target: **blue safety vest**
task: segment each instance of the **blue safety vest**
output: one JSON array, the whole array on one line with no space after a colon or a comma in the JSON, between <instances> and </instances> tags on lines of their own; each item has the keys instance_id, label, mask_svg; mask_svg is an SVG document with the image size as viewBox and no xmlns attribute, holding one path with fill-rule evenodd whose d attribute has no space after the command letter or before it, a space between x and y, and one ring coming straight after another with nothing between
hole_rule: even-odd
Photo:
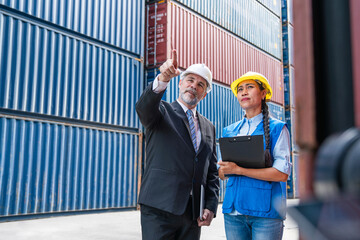
<instances>
[{"instance_id":1,"label":"blue safety vest","mask_svg":"<svg viewBox=\"0 0 360 240\"><path fill-rule=\"evenodd\" d=\"M241 214L259 217L285 219L286 207L286 182L270 182L256 179L244 176L230 176L227 183L225 197L223 203L223 213L231 213L234 207ZM271 147L270 152L273 160L273 150L285 123L270 117L270 129ZM230 125L223 130L223 137L230 137L237 136L240 128L244 123L244 118L243 120ZM255 130L251 135L264 135L263 121L261 121ZM264 149L266 148L265 137L264 138Z\"/></svg>"}]
</instances>

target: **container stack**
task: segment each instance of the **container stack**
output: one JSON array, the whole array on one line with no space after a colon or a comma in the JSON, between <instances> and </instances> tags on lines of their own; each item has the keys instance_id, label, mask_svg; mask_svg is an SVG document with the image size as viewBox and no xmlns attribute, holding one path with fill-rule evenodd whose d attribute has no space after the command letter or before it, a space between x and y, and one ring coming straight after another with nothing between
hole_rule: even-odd
<instances>
[{"instance_id":1,"label":"container stack","mask_svg":"<svg viewBox=\"0 0 360 240\"><path fill-rule=\"evenodd\" d=\"M73 212L114 208L136 207L137 201L139 170L142 146L142 137L139 120L135 112L135 104L144 87L144 68L142 60L144 56L145 0L121 1L70 0L66 1L14 1L0 0L0 217L33 216L37 214Z\"/></svg>"},{"instance_id":2,"label":"container stack","mask_svg":"<svg viewBox=\"0 0 360 240\"><path fill-rule=\"evenodd\" d=\"M184 70L193 63L205 63L212 71L214 80L213 89L199 105L198 110L216 126L216 137L220 139L224 127L243 118L244 113L230 89L230 83L248 71L256 71L267 77L273 89L273 97L269 105L273 117L285 121L294 129L293 80L294 69L292 48L292 23L283 17L280 0L242 0L236 1L216 0L212 1L178 0L147 1L143 0L123 1L108 0L98 1L92 0L16 1L0 0L0 219L58 213L73 213L92 210L130 208L136 208L141 175L144 144L141 125L135 110L135 105L146 85L155 79L159 72L158 68L170 55L172 49L177 49L179 69ZM170 83L163 99L170 102L178 98L179 76ZM293 145L294 176L296 180L296 146ZM291 180L289 191L296 194L296 181ZM221 182L220 200L223 200L226 182ZM291 11L286 4L286 18L291 16Z\"/></svg>"},{"instance_id":3,"label":"container stack","mask_svg":"<svg viewBox=\"0 0 360 240\"><path fill-rule=\"evenodd\" d=\"M228 1L221 0L211 1L181 0L177 1L163 0L161 1L148 1L146 7L146 49L145 54L146 72L145 76L147 84L154 80L159 72L158 67L170 57L171 49L176 49L178 53L178 64L180 69L184 70L193 63L204 63L211 69L215 83L212 90L200 103L198 111L215 124L217 138L221 137L223 128L228 125L243 118L243 112L236 98L230 90L230 83L248 71L255 71L261 73L267 77L274 91L272 102L269 103L272 116L285 122L284 103L284 85L283 81L281 4L279 0L260 1L254 0ZM178 98L178 77L169 84L163 99L170 102ZM224 196L224 183L221 181L221 201Z\"/></svg>"},{"instance_id":4,"label":"container stack","mask_svg":"<svg viewBox=\"0 0 360 240\"><path fill-rule=\"evenodd\" d=\"M284 91L285 113L285 118L288 125L291 130L291 141L293 170L292 175L288 181L288 197L293 198L299 197L298 184L298 148L295 143L295 98L294 79L295 75L294 73L295 69L294 64L294 37L292 0L282 0L282 17L283 47L283 55L284 77Z\"/></svg>"}]
</instances>

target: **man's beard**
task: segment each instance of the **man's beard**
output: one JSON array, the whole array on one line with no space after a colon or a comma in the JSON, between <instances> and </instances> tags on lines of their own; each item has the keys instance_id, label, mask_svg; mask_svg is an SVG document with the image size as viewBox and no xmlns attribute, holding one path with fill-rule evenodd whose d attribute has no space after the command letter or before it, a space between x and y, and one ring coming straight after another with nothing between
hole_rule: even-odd
<instances>
[{"instance_id":1,"label":"man's beard","mask_svg":"<svg viewBox=\"0 0 360 240\"><path fill-rule=\"evenodd\" d=\"M201 99L198 98L197 93L194 89L190 88L189 88L187 89L186 89L182 92L181 90L180 94L180 98L187 104L191 106L193 106L197 104ZM184 93L189 92L193 94L194 96L194 98L192 98L188 95Z\"/></svg>"}]
</instances>

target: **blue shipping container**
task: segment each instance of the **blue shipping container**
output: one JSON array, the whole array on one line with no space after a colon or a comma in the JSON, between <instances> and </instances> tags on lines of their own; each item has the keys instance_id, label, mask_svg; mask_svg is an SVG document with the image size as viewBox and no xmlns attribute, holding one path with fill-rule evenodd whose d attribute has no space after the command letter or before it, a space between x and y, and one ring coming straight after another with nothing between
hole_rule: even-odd
<instances>
[{"instance_id":1,"label":"blue shipping container","mask_svg":"<svg viewBox=\"0 0 360 240\"><path fill-rule=\"evenodd\" d=\"M175 0L181 3L203 16L244 39L250 43L265 51L281 61L282 55L282 41L281 30L282 23L280 17L276 15L256 0L249 0L229 1L219 0L209 1L187 0Z\"/></svg>"},{"instance_id":2,"label":"blue shipping container","mask_svg":"<svg viewBox=\"0 0 360 240\"><path fill-rule=\"evenodd\" d=\"M0 11L0 108L10 109L62 117L137 128L139 127L139 121L135 111L135 104L143 87L143 63L136 59L119 51L79 39L62 31L34 23L25 19L7 15Z\"/></svg>"},{"instance_id":3,"label":"blue shipping container","mask_svg":"<svg viewBox=\"0 0 360 240\"><path fill-rule=\"evenodd\" d=\"M284 70L284 96L285 108L289 108L290 105L292 100L290 96L291 89L290 82L289 68L288 67L284 67L283 72Z\"/></svg>"},{"instance_id":4,"label":"blue shipping container","mask_svg":"<svg viewBox=\"0 0 360 240\"><path fill-rule=\"evenodd\" d=\"M42 121L36 121L12 118L0 115L0 222L2 217L43 213L65 212L128 207L136 207L137 199L139 174L138 169L140 163L139 152L141 141L141 135L112 130L107 130L92 128L87 128Z\"/></svg>"},{"instance_id":5,"label":"blue shipping container","mask_svg":"<svg viewBox=\"0 0 360 240\"><path fill-rule=\"evenodd\" d=\"M288 24L284 24L282 28L283 30L283 64L286 65L294 65L294 30L292 26Z\"/></svg>"},{"instance_id":6,"label":"blue shipping container","mask_svg":"<svg viewBox=\"0 0 360 240\"><path fill-rule=\"evenodd\" d=\"M291 102L290 106L291 108L295 108L296 104L295 106L296 100L295 102L296 98L295 100L296 97L295 92L295 68L291 66L290 67L289 75L290 89L290 96Z\"/></svg>"},{"instance_id":7,"label":"blue shipping container","mask_svg":"<svg viewBox=\"0 0 360 240\"><path fill-rule=\"evenodd\" d=\"M102 42L133 53L140 57L144 57L144 38L145 10L145 0L120 1L104 0L100 1L90 0L53 0L49 1L45 0L28 0L24 1L0 0L0 11L6 14L13 14L22 17L28 17L25 15L30 15L39 19L46 24L46 22L51 23L58 28L62 30L67 29L74 33L80 38L84 35Z\"/></svg>"},{"instance_id":8,"label":"blue shipping container","mask_svg":"<svg viewBox=\"0 0 360 240\"><path fill-rule=\"evenodd\" d=\"M284 121L285 121L285 113L284 108L283 106L272 102L267 102L270 114L270 116L279 120Z\"/></svg>"},{"instance_id":9,"label":"blue shipping container","mask_svg":"<svg viewBox=\"0 0 360 240\"><path fill-rule=\"evenodd\" d=\"M293 0L281 0L282 22L284 23L288 23L293 24Z\"/></svg>"},{"instance_id":10,"label":"blue shipping container","mask_svg":"<svg viewBox=\"0 0 360 240\"><path fill-rule=\"evenodd\" d=\"M284 67L284 92L285 104L285 108L295 108L295 78L294 80L295 75L294 71L295 71L294 67L291 66L290 68L288 67Z\"/></svg>"}]
</instances>

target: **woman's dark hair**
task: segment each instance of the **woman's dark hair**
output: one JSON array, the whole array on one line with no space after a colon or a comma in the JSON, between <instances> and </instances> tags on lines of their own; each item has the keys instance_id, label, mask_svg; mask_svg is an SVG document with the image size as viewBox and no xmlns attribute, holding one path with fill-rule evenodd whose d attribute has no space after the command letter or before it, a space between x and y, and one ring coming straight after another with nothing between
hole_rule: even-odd
<instances>
[{"instance_id":1,"label":"woman's dark hair","mask_svg":"<svg viewBox=\"0 0 360 240\"><path fill-rule=\"evenodd\" d=\"M270 152L270 126L269 113L268 106L265 99L262 99L262 103L261 107L263 116L263 123L265 139L266 147L264 155L265 155L265 163L266 167L272 167L273 162L272 159ZM261 83L260 81L255 80L258 84L260 88L260 90L264 90L265 89Z\"/></svg>"},{"instance_id":2,"label":"woman's dark hair","mask_svg":"<svg viewBox=\"0 0 360 240\"><path fill-rule=\"evenodd\" d=\"M265 153L265 163L266 167L272 167L273 162L271 157L270 150L270 132L269 115L268 106L264 98L262 101L263 124L265 139L266 146Z\"/></svg>"}]
</instances>

